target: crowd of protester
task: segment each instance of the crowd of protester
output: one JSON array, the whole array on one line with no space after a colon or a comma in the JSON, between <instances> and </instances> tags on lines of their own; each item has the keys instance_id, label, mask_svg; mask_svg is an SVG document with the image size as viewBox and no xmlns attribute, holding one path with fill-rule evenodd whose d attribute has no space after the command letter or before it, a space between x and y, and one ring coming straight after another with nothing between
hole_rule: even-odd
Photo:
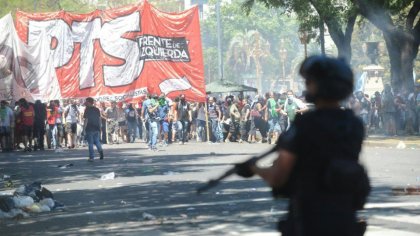
<instances>
[{"instance_id":1,"label":"crowd of protester","mask_svg":"<svg viewBox=\"0 0 420 236\"><path fill-rule=\"evenodd\" d=\"M361 91L357 92L351 97L346 105L349 108L353 109L356 114L362 119L366 129L369 134L382 134L387 136L406 135L419 135L420 127L420 85L416 85L414 92L409 92L403 91L394 95L390 85L385 85L384 91L380 92L378 91L371 97Z\"/></svg>"},{"instance_id":2,"label":"crowd of protester","mask_svg":"<svg viewBox=\"0 0 420 236\"><path fill-rule=\"evenodd\" d=\"M101 120L100 143L105 144L134 143L136 139L143 140L150 150L157 150L159 146L166 146L173 143L184 144L192 140L199 142L225 143L232 142L265 143L274 144L280 134L287 129L296 117L309 109L303 98L298 98L292 90L282 93L267 93L263 96L258 95L252 96L231 95L222 97L208 97L207 103L187 102L183 94L173 100L162 95L150 94L142 101L136 103L110 102L96 102L95 106L99 109ZM79 100L72 99L60 101L55 100L45 104L38 100L33 104L21 98L13 106L6 101L1 101L0 114L0 130L1 148L3 152L16 150L31 151L48 149L73 148L86 145L83 123L83 115L86 108L85 104ZM392 135L418 135L420 126L420 87L416 87L415 92L409 93L393 94L390 86L386 86L382 93L376 92L374 96L370 97L362 92L355 92L342 107L351 108L363 121L368 133Z\"/></svg>"}]
</instances>

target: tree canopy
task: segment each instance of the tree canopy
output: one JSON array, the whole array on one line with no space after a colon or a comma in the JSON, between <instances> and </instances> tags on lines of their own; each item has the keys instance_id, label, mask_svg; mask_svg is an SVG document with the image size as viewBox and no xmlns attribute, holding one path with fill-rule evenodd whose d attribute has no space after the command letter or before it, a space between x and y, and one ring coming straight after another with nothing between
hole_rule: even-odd
<instances>
[{"instance_id":1,"label":"tree canopy","mask_svg":"<svg viewBox=\"0 0 420 236\"><path fill-rule=\"evenodd\" d=\"M247 39L246 35L250 36L252 32L258 32L263 41L267 41L266 52L267 56L261 57L260 59L263 82L269 89L271 80L278 80L282 69L279 53L281 48L287 49L287 58L285 67L289 75L296 62L294 58L299 57L303 60L303 46L300 44L298 34L298 22L296 18L276 9L266 9L263 4L257 3L249 14L245 15L242 6L243 0L234 0L230 3L222 4L221 9L221 16L223 27L222 40L223 50L223 57L225 69L225 77L238 82L242 82L248 78L255 80L257 72L255 63L257 63L252 57L251 51L253 46L251 39ZM217 26L215 10L213 7L209 13L203 20L201 26L204 56L206 78L211 81L218 79L217 51ZM214 7L215 1L210 1L209 5Z\"/></svg>"},{"instance_id":2,"label":"tree canopy","mask_svg":"<svg viewBox=\"0 0 420 236\"><path fill-rule=\"evenodd\" d=\"M72 12L80 12L82 13L91 11L95 9L94 6L90 5L85 1L79 0L0 0L0 18L10 12L14 13L16 10L20 10L30 12L48 12L55 11L64 10Z\"/></svg>"},{"instance_id":3,"label":"tree canopy","mask_svg":"<svg viewBox=\"0 0 420 236\"><path fill-rule=\"evenodd\" d=\"M278 8L283 9L290 14L296 13L300 24L300 29L307 32L316 31L322 28L326 25L333 41L337 48L339 56L351 60L351 38L358 13L358 10L352 2L345 0L246 0L243 5L244 9L249 13L257 1L260 2L268 8Z\"/></svg>"},{"instance_id":4,"label":"tree canopy","mask_svg":"<svg viewBox=\"0 0 420 236\"><path fill-rule=\"evenodd\" d=\"M270 9L275 8L285 9L288 14L297 14L301 29L308 31L321 26L323 21L328 28L332 39L337 47L339 56L351 59L352 53L351 44L353 32L357 17L360 14L381 31L388 51L389 59L391 70L391 80L393 88L397 91L401 89L410 91L414 89L413 70L418 53L420 42L420 1L416 0L310 0L245 0L244 5L245 10L249 13L257 1Z\"/></svg>"}]
</instances>

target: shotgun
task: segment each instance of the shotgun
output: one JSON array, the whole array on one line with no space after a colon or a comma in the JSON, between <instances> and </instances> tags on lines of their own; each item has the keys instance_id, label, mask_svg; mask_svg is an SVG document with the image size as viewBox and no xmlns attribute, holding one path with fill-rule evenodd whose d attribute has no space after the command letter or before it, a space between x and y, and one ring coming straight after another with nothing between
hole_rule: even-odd
<instances>
[{"instance_id":1,"label":"shotgun","mask_svg":"<svg viewBox=\"0 0 420 236\"><path fill-rule=\"evenodd\" d=\"M200 194L216 186L224 179L236 173L236 164L235 166L228 170L223 174L219 177L214 179L209 180L207 183L200 187L196 189L197 194ZM258 156L254 156L248 160L255 159L256 162L257 161L263 158L264 158L272 153L276 152L278 149L278 145L277 145L268 151Z\"/></svg>"}]
</instances>

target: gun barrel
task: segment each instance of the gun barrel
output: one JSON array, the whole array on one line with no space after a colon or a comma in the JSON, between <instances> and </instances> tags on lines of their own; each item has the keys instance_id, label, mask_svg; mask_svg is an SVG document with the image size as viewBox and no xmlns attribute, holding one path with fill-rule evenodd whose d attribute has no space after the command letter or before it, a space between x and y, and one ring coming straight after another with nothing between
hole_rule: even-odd
<instances>
[{"instance_id":1,"label":"gun barrel","mask_svg":"<svg viewBox=\"0 0 420 236\"><path fill-rule=\"evenodd\" d=\"M218 185L221 181L222 180L236 173L236 168L234 167L227 171L222 175L219 177L215 179L212 179L209 181L204 185L198 188L197 188L196 192L198 195ZM263 158L276 151L278 149L275 147L257 157L251 157L253 158L257 158L257 160L259 160Z\"/></svg>"}]
</instances>

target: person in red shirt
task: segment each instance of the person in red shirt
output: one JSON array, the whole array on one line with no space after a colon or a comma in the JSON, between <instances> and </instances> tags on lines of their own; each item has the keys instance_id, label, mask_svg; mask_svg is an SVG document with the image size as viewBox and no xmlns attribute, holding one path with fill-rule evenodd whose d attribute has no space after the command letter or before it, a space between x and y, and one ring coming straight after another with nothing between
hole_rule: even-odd
<instances>
[{"instance_id":1,"label":"person in red shirt","mask_svg":"<svg viewBox=\"0 0 420 236\"><path fill-rule=\"evenodd\" d=\"M19 99L20 111L20 115L22 123L22 129L23 143L25 148L24 151L33 151L31 150L32 144L32 136L34 121L34 117L35 115L33 105L29 104L24 98Z\"/></svg>"},{"instance_id":2,"label":"person in red shirt","mask_svg":"<svg viewBox=\"0 0 420 236\"><path fill-rule=\"evenodd\" d=\"M57 130L56 121L58 110L58 108L56 106L54 101L50 101L50 105L47 108L47 125L48 123L47 130L47 136L48 148L52 148L55 149L58 147L58 143ZM52 143L52 147L51 145Z\"/></svg>"}]
</instances>

